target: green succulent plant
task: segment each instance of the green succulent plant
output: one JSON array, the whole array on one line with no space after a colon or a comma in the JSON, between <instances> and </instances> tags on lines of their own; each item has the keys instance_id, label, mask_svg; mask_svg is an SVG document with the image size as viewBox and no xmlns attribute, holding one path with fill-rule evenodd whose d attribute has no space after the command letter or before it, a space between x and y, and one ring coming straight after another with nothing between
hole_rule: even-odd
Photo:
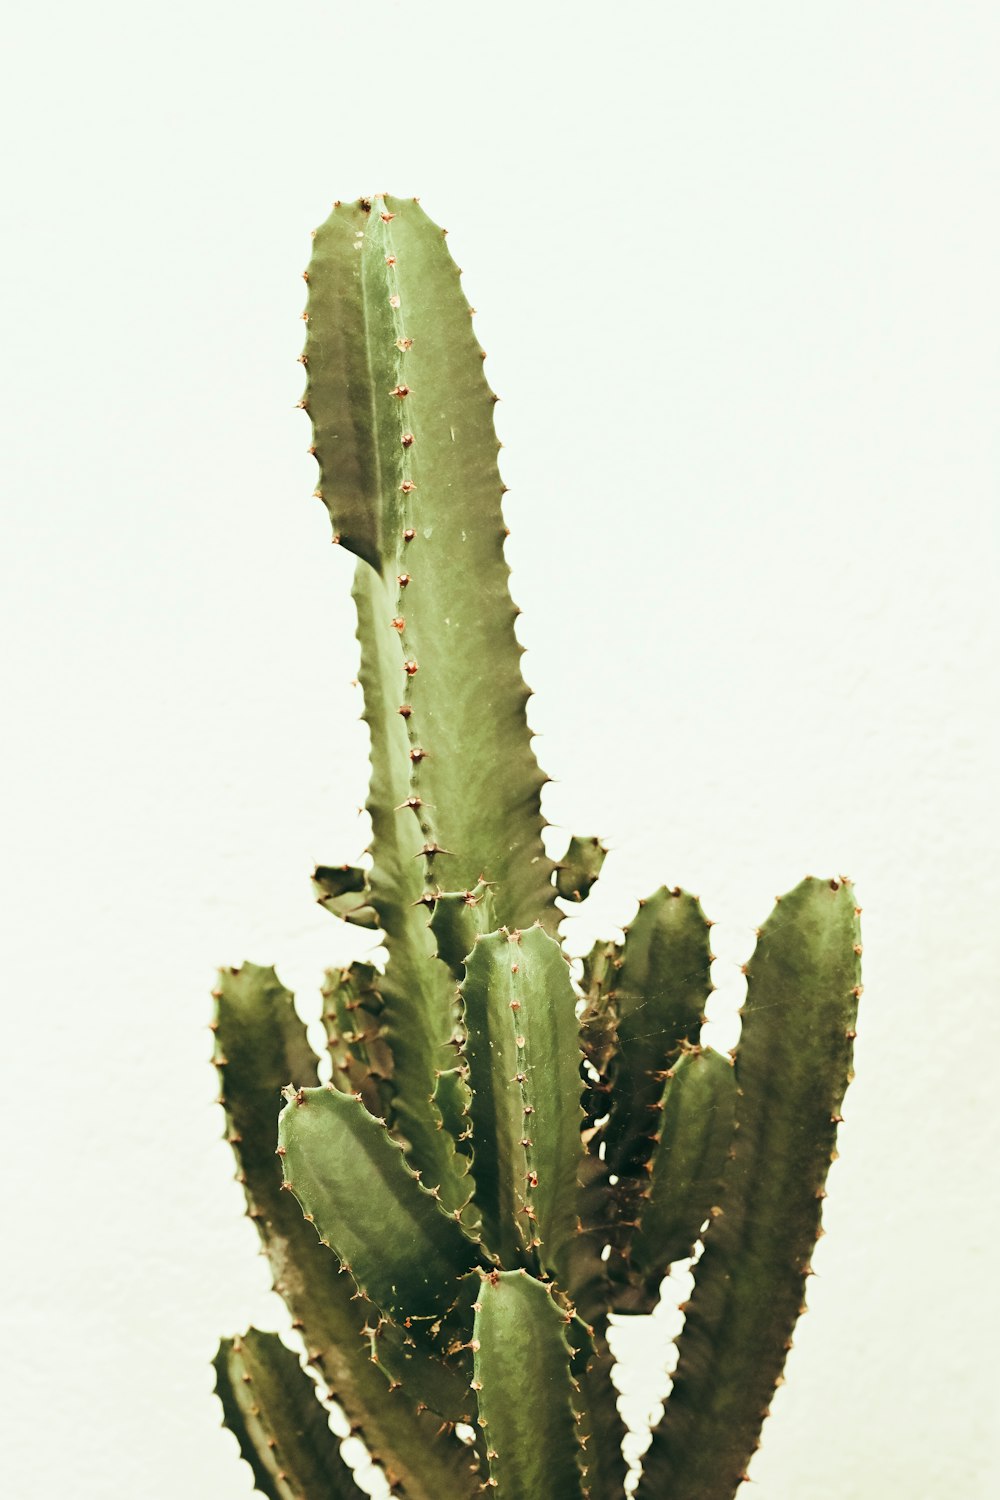
<instances>
[{"instance_id":1,"label":"green succulent plant","mask_svg":"<svg viewBox=\"0 0 1000 1500\"><path fill-rule=\"evenodd\" d=\"M456 264L417 201L384 197L337 205L316 235L308 279L305 407L335 542L354 553L361 680L371 741L371 844L363 867L320 866L314 876L318 900L339 919L380 930L388 961L330 971L324 991L330 1082L274 969L250 965L220 974L213 1027L223 1103L247 1203L316 1381L276 1335L253 1330L219 1347L217 1392L260 1492L277 1500L333 1500L360 1493L319 1398L334 1397L397 1493L421 1500L495 1492L500 1500L620 1500L628 1476L607 1335L610 1315L650 1313L667 1270L702 1244L669 1399L643 1460L639 1500L729 1500L745 1476L801 1310L851 1059L860 984L858 911L849 881L808 879L782 898L757 935L739 1045L726 1057L699 1043L711 981L710 924L694 896L663 887L643 902L622 943L598 943L576 981L556 935L564 902L585 901L604 859L597 839L575 839L555 864L542 847L541 775L532 750L508 581L493 405Z\"/></svg>"}]
</instances>

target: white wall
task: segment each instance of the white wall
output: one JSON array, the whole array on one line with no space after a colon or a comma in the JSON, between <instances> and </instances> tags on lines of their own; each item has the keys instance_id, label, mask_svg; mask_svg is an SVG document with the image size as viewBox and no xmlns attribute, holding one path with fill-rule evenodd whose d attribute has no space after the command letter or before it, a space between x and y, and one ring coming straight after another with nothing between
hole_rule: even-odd
<instances>
[{"instance_id":1,"label":"white wall","mask_svg":"<svg viewBox=\"0 0 1000 1500\"><path fill-rule=\"evenodd\" d=\"M255 1322L282 1326L220 1137L205 1025L215 964L274 960L311 1011L322 967L358 951L309 899L310 862L357 854L365 774L345 558L331 548L296 401L307 234L334 196L413 191L450 231L498 392L514 571L551 820L613 844L594 918L613 928L661 880L695 888L718 921L720 1003L733 1005L751 928L804 872L852 874L864 905L866 980L857 1061L810 1302L753 1474L755 1500L993 1500L1000 1490L996 1453L997 858L996 734L997 10L991 3L639 4L594 8L454 3L39 3L9 21L4 137L14 151L1 297L8 384L0 410L9 471L3 580L11 650L5 670L5 1064L11 1125L3 1310L9 1353L3 1492L33 1499L235 1500L251 1487L209 1391L216 1336ZM656 1329L631 1381L640 1414L660 1393L667 1334Z\"/></svg>"}]
</instances>

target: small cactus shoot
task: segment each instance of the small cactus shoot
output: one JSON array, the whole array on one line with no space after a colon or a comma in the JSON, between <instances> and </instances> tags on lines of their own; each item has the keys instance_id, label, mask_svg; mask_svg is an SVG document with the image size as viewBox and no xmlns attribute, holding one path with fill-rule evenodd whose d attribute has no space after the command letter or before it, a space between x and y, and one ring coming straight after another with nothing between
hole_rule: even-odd
<instances>
[{"instance_id":1,"label":"small cactus shoot","mask_svg":"<svg viewBox=\"0 0 1000 1500\"><path fill-rule=\"evenodd\" d=\"M360 674L371 747L371 844L362 863L316 867L316 898L336 919L378 932L388 959L329 971L322 998L329 1059L319 1059L275 971L250 964L221 973L215 996L215 1060L239 1181L310 1372L276 1335L252 1330L221 1343L215 1364L221 1408L260 1493L274 1500L336 1500L362 1494L331 1433L325 1401L335 1400L396 1494L418 1500L495 1494L499 1500L624 1500L627 1474L607 1336L610 1315L650 1313L669 1268L701 1247L669 1399L641 1465L639 1500L731 1500L747 1475L803 1302L851 1062L860 984L859 910L849 881L807 879L776 904L749 963L741 1040L730 1058L701 1044L712 962L708 920L695 896L663 886L643 902L623 941L597 943L577 984L558 938L558 923L598 881L605 852L598 839L575 836L555 863L542 846L541 775L532 750L508 578L492 392L445 236L415 201L381 197L337 205L316 234L307 283L304 405L334 541L354 554Z\"/></svg>"}]
</instances>

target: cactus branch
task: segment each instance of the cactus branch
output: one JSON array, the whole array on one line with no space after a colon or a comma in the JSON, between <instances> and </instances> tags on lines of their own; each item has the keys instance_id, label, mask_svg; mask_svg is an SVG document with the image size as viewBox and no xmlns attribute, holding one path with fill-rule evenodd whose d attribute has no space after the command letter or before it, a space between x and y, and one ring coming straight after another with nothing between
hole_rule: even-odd
<instances>
[{"instance_id":1,"label":"cactus branch","mask_svg":"<svg viewBox=\"0 0 1000 1500\"><path fill-rule=\"evenodd\" d=\"M462 990L469 1066L477 1203L483 1215L484 1238L505 1266L541 1266L557 1276L564 1269L577 1226L577 1174L582 1155L579 1062L575 1000L568 967L557 943L538 926L523 932L500 931L479 939L468 958Z\"/></svg>"},{"instance_id":2,"label":"cactus branch","mask_svg":"<svg viewBox=\"0 0 1000 1500\"><path fill-rule=\"evenodd\" d=\"M468 1200L467 1161L457 1161L450 1134L442 1131L440 1114L433 1102L436 1076L454 1060L449 1046L455 1031L457 1014L453 981L443 964L433 963L434 945L421 899L425 889L421 856L424 839L416 819L405 804L409 794L409 763L405 728L397 710L401 659L398 639L389 626L385 588L381 577L364 563L358 563L353 592L358 612L358 635L362 646L360 676L365 698L365 717L371 731L371 781L368 802L373 828L370 898L383 928L390 961L379 988L383 1001L381 1020L393 1060L393 1096L390 1123L407 1144L412 1166L421 1172L425 1185L439 1187L445 1207L461 1209Z\"/></svg>"},{"instance_id":3,"label":"cactus branch","mask_svg":"<svg viewBox=\"0 0 1000 1500\"><path fill-rule=\"evenodd\" d=\"M639 1224L628 1243L628 1279L635 1292L616 1297L616 1311L650 1312L658 1299L659 1285L672 1263L691 1257L704 1224L717 1203L722 1175L734 1132L735 1074L730 1060L709 1048L697 1048L683 1054L670 1072L664 1092L649 1187L633 1206Z\"/></svg>"},{"instance_id":4,"label":"cactus branch","mask_svg":"<svg viewBox=\"0 0 1000 1500\"><path fill-rule=\"evenodd\" d=\"M616 1017L616 1045L611 1070L610 1118L604 1136L607 1162L612 1172L628 1178L641 1177L651 1157L665 1073L685 1045L697 1044L711 983L710 926L696 898L680 890L663 888L642 904L627 933L613 988Z\"/></svg>"},{"instance_id":5,"label":"cactus branch","mask_svg":"<svg viewBox=\"0 0 1000 1500\"><path fill-rule=\"evenodd\" d=\"M326 1410L319 1403L315 1386L292 1353L276 1335L250 1328L242 1337L222 1341L215 1360L216 1390L223 1407L225 1425L236 1435L242 1455L253 1471L256 1490L271 1500L363 1500L365 1493L356 1483L351 1470L340 1455L339 1442L330 1429Z\"/></svg>"},{"instance_id":6,"label":"cactus branch","mask_svg":"<svg viewBox=\"0 0 1000 1500\"><path fill-rule=\"evenodd\" d=\"M656 1500L665 1493L707 1500L731 1500L757 1442L801 1311L812 1251L819 1233L824 1183L833 1156L842 1099L849 1080L859 987L859 930L853 889L848 882L806 880L782 899L762 929L747 971L748 991L736 1064L736 1133L719 1200L722 1213L710 1222L680 1343L674 1385L660 1429L653 1435L637 1497Z\"/></svg>"},{"instance_id":7,"label":"cactus branch","mask_svg":"<svg viewBox=\"0 0 1000 1500\"><path fill-rule=\"evenodd\" d=\"M496 882L498 920L510 924L555 923L550 863L541 845L540 793L543 782L531 749L506 562L493 408L459 275L440 232L415 201L384 198L377 213L362 205L338 206L316 233L308 280L305 404L313 421L320 494L332 513L335 535L382 577L381 624L394 634L401 668L397 681L411 753L410 789L425 840L451 850L451 888L472 888L481 874Z\"/></svg>"},{"instance_id":8,"label":"cactus branch","mask_svg":"<svg viewBox=\"0 0 1000 1500\"><path fill-rule=\"evenodd\" d=\"M476 1241L441 1207L436 1190L426 1190L405 1162L398 1142L390 1136L383 1121L371 1117L360 1100L329 1088L288 1088L278 1124L278 1146L286 1187L292 1191L321 1239L350 1271L360 1290L383 1314L400 1322L423 1320L428 1326L455 1303L460 1279L481 1259Z\"/></svg>"},{"instance_id":9,"label":"cactus branch","mask_svg":"<svg viewBox=\"0 0 1000 1500\"><path fill-rule=\"evenodd\" d=\"M557 1306L547 1288L524 1272L494 1273L484 1278L478 1294L474 1327L475 1371L481 1425L485 1435L491 1483L498 1500L581 1500L585 1493L582 1473L583 1453L577 1433L570 1362L573 1353L565 1332L571 1317Z\"/></svg>"}]
</instances>

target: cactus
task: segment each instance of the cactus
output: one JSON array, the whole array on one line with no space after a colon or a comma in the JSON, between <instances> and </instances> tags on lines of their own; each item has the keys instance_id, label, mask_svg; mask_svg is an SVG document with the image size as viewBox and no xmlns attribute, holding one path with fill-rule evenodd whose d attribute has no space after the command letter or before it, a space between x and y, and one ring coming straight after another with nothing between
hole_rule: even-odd
<instances>
[{"instance_id":1,"label":"cactus","mask_svg":"<svg viewBox=\"0 0 1000 1500\"><path fill-rule=\"evenodd\" d=\"M739 1045L725 1057L700 1042L711 979L710 923L694 896L664 886L643 903L623 942L597 943L577 980L556 936L563 911L588 898L605 856L599 840L577 837L554 863L542 846L541 775L532 751L508 579L493 404L455 262L417 201L385 197L338 205L317 233L307 280L305 407L335 543L356 555L354 590L371 761L371 843L361 863L317 867L316 898L338 919L379 931L388 960L329 972L323 994L329 1059L318 1059L275 971L248 964L220 975L213 1026L227 1125L249 1209L317 1386L277 1336L253 1331L222 1344L215 1364L223 1410L261 1493L284 1500L330 1500L359 1492L330 1432L319 1396L334 1397L397 1493L419 1500L494 1491L501 1500L612 1500L625 1495L627 1474L607 1336L611 1316L649 1313L669 1268L701 1247L669 1399L642 1463L640 1500L730 1500L745 1477L802 1305L851 1059L860 982L859 910L849 881L807 879L780 901L757 935Z\"/></svg>"}]
</instances>

